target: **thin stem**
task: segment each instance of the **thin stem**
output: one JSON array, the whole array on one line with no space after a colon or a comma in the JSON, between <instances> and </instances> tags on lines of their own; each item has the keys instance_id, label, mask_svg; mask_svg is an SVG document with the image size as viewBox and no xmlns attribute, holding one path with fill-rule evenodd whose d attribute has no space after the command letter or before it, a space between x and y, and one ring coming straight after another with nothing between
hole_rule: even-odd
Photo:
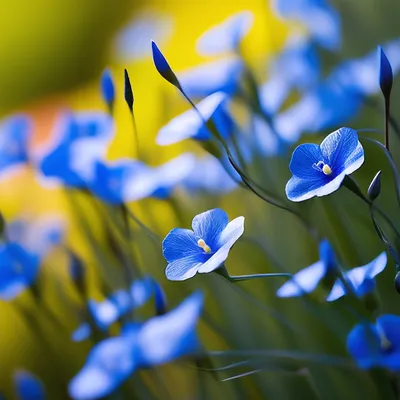
<instances>
[{"instance_id":1,"label":"thin stem","mask_svg":"<svg viewBox=\"0 0 400 400\"><path fill-rule=\"evenodd\" d=\"M385 145L388 151L390 151L389 148L389 130L390 110L390 96L385 96Z\"/></svg>"},{"instance_id":2,"label":"thin stem","mask_svg":"<svg viewBox=\"0 0 400 400\"><path fill-rule=\"evenodd\" d=\"M136 158L139 159L140 159L140 155L139 142L138 131L135 116L133 111L132 109L131 115L133 132L134 134L134 138L136 150Z\"/></svg>"},{"instance_id":3,"label":"thin stem","mask_svg":"<svg viewBox=\"0 0 400 400\"><path fill-rule=\"evenodd\" d=\"M126 206L126 211L129 217L141 228L147 233L149 237L151 237L158 245L161 241L160 237L156 234L133 213L134 212L127 207Z\"/></svg>"},{"instance_id":4,"label":"thin stem","mask_svg":"<svg viewBox=\"0 0 400 400\"><path fill-rule=\"evenodd\" d=\"M228 279L233 282L237 282L255 279L260 278L281 277L286 277L291 278L293 275L289 273L266 273L264 274L255 274L247 275L231 276L230 275Z\"/></svg>"}]
</instances>

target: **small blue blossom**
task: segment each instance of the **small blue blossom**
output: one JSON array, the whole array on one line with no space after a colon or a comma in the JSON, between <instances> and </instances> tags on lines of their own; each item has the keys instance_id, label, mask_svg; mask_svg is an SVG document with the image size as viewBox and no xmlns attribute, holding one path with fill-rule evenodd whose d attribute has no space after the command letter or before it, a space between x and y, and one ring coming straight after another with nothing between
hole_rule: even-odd
<instances>
[{"instance_id":1,"label":"small blue blossom","mask_svg":"<svg viewBox=\"0 0 400 400\"><path fill-rule=\"evenodd\" d=\"M203 98L220 91L230 95L234 95L239 87L244 68L243 61L237 57L229 57L231 58L222 59L209 62L182 72L178 74L178 77L184 92L191 98Z\"/></svg>"},{"instance_id":2,"label":"small blue blossom","mask_svg":"<svg viewBox=\"0 0 400 400\"><path fill-rule=\"evenodd\" d=\"M75 400L89 400L101 398L108 395L121 385L137 369L150 367L166 363L185 355L191 354L197 351L199 344L196 332L196 327L203 307L203 296L201 292L195 292L173 310L161 316L156 316L141 324L131 324L125 327L120 336L107 339L97 344L90 352L83 368L71 381L69 385L69 395Z\"/></svg>"},{"instance_id":3,"label":"small blue blossom","mask_svg":"<svg viewBox=\"0 0 400 400\"><path fill-rule=\"evenodd\" d=\"M387 256L385 252L383 252L375 259L366 265L365 266L357 267L345 273L345 277L358 297L362 297L368 294L374 290L376 285L374 278L385 269L387 262ZM333 301L338 299L346 294L346 290L341 281L337 279L330 293L327 298L327 301Z\"/></svg>"},{"instance_id":4,"label":"small blue blossom","mask_svg":"<svg viewBox=\"0 0 400 400\"><path fill-rule=\"evenodd\" d=\"M237 188L238 184L232 178L217 158L209 154L196 160L194 167L183 182L183 186L188 193L192 195L201 192L212 194L218 194L227 193ZM236 173L231 166L232 173Z\"/></svg>"},{"instance_id":5,"label":"small blue blossom","mask_svg":"<svg viewBox=\"0 0 400 400\"><path fill-rule=\"evenodd\" d=\"M400 372L400 317L395 315L388 315L378 317L375 324L365 323L361 323L357 325L352 329L347 338L347 348L352 357L354 358L360 368L367 369L374 367L379 367L386 368L395 372Z\"/></svg>"},{"instance_id":6,"label":"small blue blossom","mask_svg":"<svg viewBox=\"0 0 400 400\"><path fill-rule=\"evenodd\" d=\"M282 18L296 20L304 24L307 28L311 37L322 47L332 51L338 50L341 43L341 24L340 17L337 11L331 6L327 0L274 0L273 4L276 11Z\"/></svg>"},{"instance_id":7,"label":"small blue blossom","mask_svg":"<svg viewBox=\"0 0 400 400\"><path fill-rule=\"evenodd\" d=\"M117 59L125 62L128 61L139 60L151 56L151 50L149 47L149 41L154 40L158 43L166 43L173 31L173 20L169 15L161 13L157 10L147 10L140 12L135 12L135 18L117 34L115 46Z\"/></svg>"},{"instance_id":8,"label":"small blue blossom","mask_svg":"<svg viewBox=\"0 0 400 400\"><path fill-rule=\"evenodd\" d=\"M154 292L154 280L147 276L133 282L129 291L125 290L119 290L115 292L108 298L100 302L90 299L88 302L88 309L93 320L98 329L105 331L114 323L129 312L142 306L147 302ZM90 336L91 332L90 324L84 323L75 330L72 335L72 339L75 341L81 341L86 339Z\"/></svg>"},{"instance_id":9,"label":"small blue blossom","mask_svg":"<svg viewBox=\"0 0 400 400\"><path fill-rule=\"evenodd\" d=\"M101 77L101 86L100 84L101 92L102 96L106 104L112 109L115 99L115 90L113 78L110 70L109 69L105 69L102 74Z\"/></svg>"},{"instance_id":10,"label":"small blue blossom","mask_svg":"<svg viewBox=\"0 0 400 400\"><path fill-rule=\"evenodd\" d=\"M104 201L111 204L120 204L139 200L145 198L151 197L162 199L169 197L174 188L184 181L194 168L195 156L189 153L185 153L157 167L150 167L139 161L129 160L120 160L116 162L106 162L100 161L96 162L95 171L92 179L86 182L87 186L93 193Z\"/></svg>"},{"instance_id":11,"label":"small blue blossom","mask_svg":"<svg viewBox=\"0 0 400 400\"><path fill-rule=\"evenodd\" d=\"M26 371L21 370L14 373L14 382L17 398L20 400L46 400L45 389L41 381L36 377L32 374Z\"/></svg>"},{"instance_id":12,"label":"small blue blossom","mask_svg":"<svg viewBox=\"0 0 400 400\"><path fill-rule=\"evenodd\" d=\"M8 242L4 243L0 243L0 298L4 300L10 300L14 298L33 284L36 280L41 262L51 249L55 245L59 244L62 239L64 226L58 218L50 217L46 217L29 224L22 220L11 222L7 227Z\"/></svg>"},{"instance_id":13,"label":"small blue blossom","mask_svg":"<svg viewBox=\"0 0 400 400\"><path fill-rule=\"evenodd\" d=\"M206 273L211 272L222 266L227 258L231 248L244 232L244 217L238 217L230 222L226 213L220 209L213 209L195 216L192 222L192 230L177 228L171 230L164 240L162 245L164 258L168 261L165 273L169 280L185 280L194 276L197 272L202 273Z\"/></svg>"},{"instance_id":14,"label":"small blue blossom","mask_svg":"<svg viewBox=\"0 0 400 400\"><path fill-rule=\"evenodd\" d=\"M289 166L293 175L286 185L286 194L289 200L297 202L306 200L316 196L320 197L331 193L335 191L340 187L345 176L350 174L359 168L364 163L364 151L362 146L358 139L357 133L354 129L344 127L328 135L319 146L315 144L302 144L297 147L294 152Z\"/></svg>"},{"instance_id":15,"label":"small blue blossom","mask_svg":"<svg viewBox=\"0 0 400 400\"><path fill-rule=\"evenodd\" d=\"M249 31L253 23L254 15L249 11L241 11L229 17L219 24L204 32L198 40L196 45L198 53L202 55L209 56L216 55L224 53L237 51L242 40Z\"/></svg>"},{"instance_id":16,"label":"small blue blossom","mask_svg":"<svg viewBox=\"0 0 400 400\"><path fill-rule=\"evenodd\" d=\"M40 170L44 177L56 179L67 186L76 187L85 187L84 181L93 175L95 161L103 157L114 131L114 125L111 117L107 113L93 112L84 112L67 115L62 118L57 125L50 145L41 150L39 165Z\"/></svg>"},{"instance_id":17,"label":"small blue blossom","mask_svg":"<svg viewBox=\"0 0 400 400\"><path fill-rule=\"evenodd\" d=\"M192 108L173 119L162 128L158 133L156 140L158 145L168 145L176 143L189 138L202 141L208 140L213 136L203 122L212 120L221 136L226 137L230 135L232 123L224 108L227 97L223 92L218 92L209 96L197 104L198 110L203 118L200 117L197 111Z\"/></svg>"},{"instance_id":18,"label":"small blue blossom","mask_svg":"<svg viewBox=\"0 0 400 400\"><path fill-rule=\"evenodd\" d=\"M314 291L321 280L325 277L336 274L337 268L337 264L336 257L332 248L326 240L322 240L319 246L319 250L320 260L294 274L293 277L280 287L276 293L278 297L297 297Z\"/></svg>"},{"instance_id":19,"label":"small blue blossom","mask_svg":"<svg viewBox=\"0 0 400 400\"><path fill-rule=\"evenodd\" d=\"M28 143L31 133L31 122L29 118L23 115L17 115L4 120L3 120L0 126L0 177L9 172L15 169L11 167L15 167L28 163Z\"/></svg>"}]
</instances>

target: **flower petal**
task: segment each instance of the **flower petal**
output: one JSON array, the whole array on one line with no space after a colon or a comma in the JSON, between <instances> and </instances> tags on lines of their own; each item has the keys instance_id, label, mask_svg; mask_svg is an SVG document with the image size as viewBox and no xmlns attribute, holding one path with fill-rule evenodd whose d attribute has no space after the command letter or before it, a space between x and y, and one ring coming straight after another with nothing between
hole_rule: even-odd
<instances>
[{"instance_id":1,"label":"flower petal","mask_svg":"<svg viewBox=\"0 0 400 400\"><path fill-rule=\"evenodd\" d=\"M299 178L293 175L287 183L285 189L286 195L289 200L296 202L307 200L317 195L317 191L321 189L325 184L325 179L314 179L314 180Z\"/></svg>"},{"instance_id":2,"label":"flower petal","mask_svg":"<svg viewBox=\"0 0 400 400\"><path fill-rule=\"evenodd\" d=\"M167 279L175 281L180 281L188 279L194 276L198 270L199 267L203 264L203 260L204 256L200 253L201 254L195 254L182 258L176 260L169 263L166 268L165 272Z\"/></svg>"},{"instance_id":3,"label":"flower petal","mask_svg":"<svg viewBox=\"0 0 400 400\"><path fill-rule=\"evenodd\" d=\"M228 256L230 249L231 246L223 246L215 253L204 263L202 264L198 270L199 273L208 273L213 271L223 265L223 264L226 260Z\"/></svg>"},{"instance_id":4,"label":"flower petal","mask_svg":"<svg viewBox=\"0 0 400 400\"><path fill-rule=\"evenodd\" d=\"M245 218L242 216L236 218L228 223L224 230L222 231L218 241L218 246L222 246L230 248L240 237L244 231L244 222Z\"/></svg>"},{"instance_id":5,"label":"flower petal","mask_svg":"<svg viewBox=\"0 0 400 400\"><path fill-rule=\"evenodd\" d=\"M192 224L192 228L197 239L203 239L212 251L216 251L220 246L218 241L220 236L222 232L227 226L229 221L228 216L224 210L220 209L212 209L197 215L193 219Z\"/></svg>"},{"instance_id":6,"label":"flower petal","mask_svg":"<svg viewBox=\"0 0 400 400\"><path fill-rule=\"evenodd\" d=\"M32 374L25 371L21 370L14 373L14 381L16 389L18 400L45 400L46 396L45 393L45 389L41 381Z\"/></svg>"},{"instance_id":7,"label":"flower petal","mask_svg":"<svg viewBox=\"0 0 400 400\"><path fill-rule=\"evenodd\" d=\"M202 251L197 244L197 240L194 232L188 229L174 228L168 234L165 238L162 243L163 255L168 262L172 262L181 258L191 255L200 254Z\"/></svg>"},{"instance_id":8,"label":"flower petal","mask_svg":"<svg viewBox=\"0 0 400 400\"><path fill-rule=\"evenodd\" d=\"M181 303L178 307L164 315L152 318L142 325L141 329L137 330L137 361L142 366L151 366L166 363L179 357L196 351L198 347L198 341L196 333L196 326L202 310L204 298L202 292L195 292Z\"/></svg>"},{"instance_id":9,"label":"flower petal","mask_svg":"<svg viewBox=\"0 0 400 400\"><path fill-rule=\"evenodd\" d=\"M297 273L288 281L278 289L277 293L276 293L278 297L295 297L303 295L303 294L312 292L316 288L318 284L325 275L326 271L325 264L321 261L317 261L317 262L301 270Z\"/></svg>"},{"instance_id":10,"label":"flower petal","mask_svg":"<svg viewBox=\"0 0 400 400\"><path fill-rule=\"evenodd\" d=\"M290 163L289 168L293 175L299 178L308 179L312 180L320 179L324 182L325 175L320 171L314 168L313 169L313 164L316 164L320 161L324 161L324 158L319 146L315 144L309 144L308 143L299 145L294 151Z\"/></svg>"},{"instance_id":11,"label":"flower petal","mask_svg":"<svg viewBox=\"0 0 400 400\"><path fill-rule=\"evenodd\" d=\"M388 315L383 315L377 318L377 323L382 329L386 337L392 345L396 348L398 353L400 350L400 317L396 315L386 314ZM400 367L400 358L398 364Z\"/></svg>"},{"instance_id":12,"label":"flower petal","mask_svg":"<svg viewBox=\"0 0 400 400\"><path fill-rule=\"evenodd\" d=\"M379 345L380 340L375 327L371 324L358 324L352 329L347 338L347 348L349 352L356 361L359 367L367 369L378 363L380 359Z\"/></svg>"}]
</instances>

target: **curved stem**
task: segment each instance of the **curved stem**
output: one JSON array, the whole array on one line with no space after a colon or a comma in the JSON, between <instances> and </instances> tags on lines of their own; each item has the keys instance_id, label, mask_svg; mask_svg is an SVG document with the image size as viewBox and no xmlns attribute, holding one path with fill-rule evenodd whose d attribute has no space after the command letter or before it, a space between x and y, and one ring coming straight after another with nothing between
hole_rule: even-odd
<instances>
[{"instance_id":1,"label":"curved stem","mask_svg":"<svg viewBox=\"0 0 400 400\"><path fill-rule=\"evenodd\" d=\"M289 273L266 273L264 274L252 274L248 275L230 276L230 274L228 279L232 282L237 282L255 279L262 278L282 277L286 277L291 278L293 275Z\"/></svg>"}]
</instances>

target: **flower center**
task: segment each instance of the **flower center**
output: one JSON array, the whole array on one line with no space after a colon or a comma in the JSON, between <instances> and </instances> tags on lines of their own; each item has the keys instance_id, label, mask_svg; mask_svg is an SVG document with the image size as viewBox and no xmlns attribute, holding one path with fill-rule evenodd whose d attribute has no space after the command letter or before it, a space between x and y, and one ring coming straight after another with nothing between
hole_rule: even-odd
<instances>
[{"instance_id":1,"label":"flower center","mask_svg":"<svg viewBox=\"0 0 400 400\"><path fill-rule=\"evenodd\" d=\"M326 175L330 175L332 174L332 170L330 166L329 165L324 163L323 161L319 161L318 163L314 163L313 166L313 168L319 171L324 173Z\"/></svg>"},{"instance_id":2,"label":"flower center","mask_svg":"<svg viewBox=\"0 0 400 400\"><path fill-rule=\"evenodd\" d=\"M204 252L209 253L211 252L211 249L206 243L203 239L199 239L197 242L198 246L204 250Z\"/></svg>"}]
</instances>

